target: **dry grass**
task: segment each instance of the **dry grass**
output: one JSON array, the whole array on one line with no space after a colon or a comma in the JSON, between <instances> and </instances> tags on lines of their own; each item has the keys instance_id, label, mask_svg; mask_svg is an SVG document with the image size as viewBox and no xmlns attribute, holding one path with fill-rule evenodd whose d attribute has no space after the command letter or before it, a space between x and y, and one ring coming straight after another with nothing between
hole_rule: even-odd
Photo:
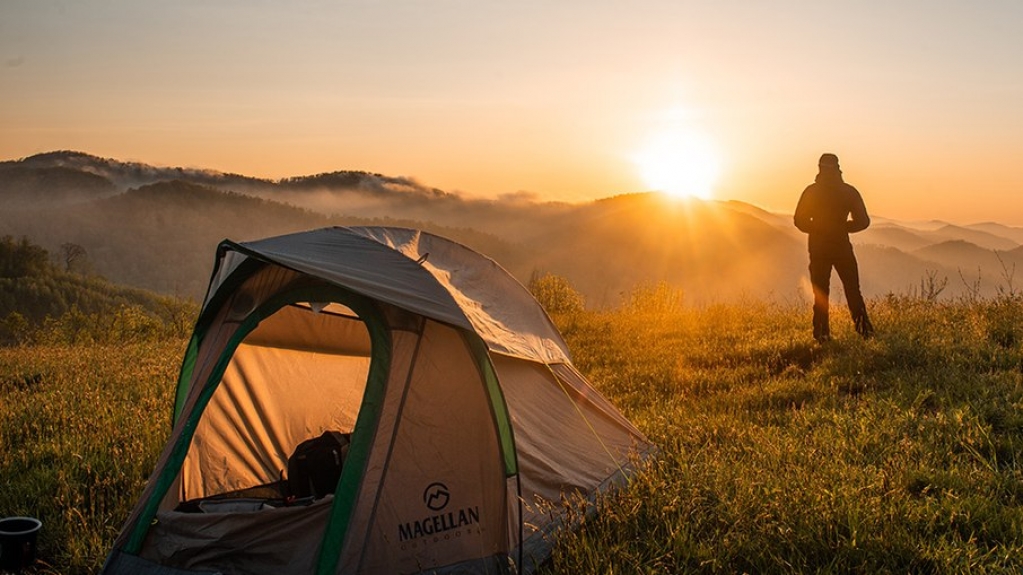
<instances>
[{"instance_id":1,"label":"dry grass","mask_svg":"<svg viewBox=\"0 0 1023 575\"><path fill-rule=\"evenodd\" d=\"M560 539L547 573L1023 573L1023 305L1017 298L951 303L896 297L870 303L879 335L868 342L857 338L844 314L835 313L835 341L823 348L811 343L808 310L760 303L689 309L673 298L632 302L625 308L608 312L576 311L556 316L574 352L577 366L660 447L660 456L635 476L628 488L598 501L597 513ZM185 341L172 339L111 346L68 344L0 349L0 515L34 515L45 521L37 573L94 574L140 492L168 431L173 387Z\"/></svg>"},{"instance_id":2,"label":"dry grass","mask_svg":"<svg viewBox=\"0 0 1023 575\"><path fill-rule=\"evenodd\" d=\"M879 336L866 342L858 338L844 316L836 321L837 341L820 348L809 339L809 312L762 304L677 310L671 314L607 313L561 318L579 367L661 447L661 457L633 479L628 489L600 501L598 514L561 540L547 573L1014 573L1023 571L1023 355L1020 345L1020 300L942 304L901 298L872 302Z\"/></svg>"}]
</instances>

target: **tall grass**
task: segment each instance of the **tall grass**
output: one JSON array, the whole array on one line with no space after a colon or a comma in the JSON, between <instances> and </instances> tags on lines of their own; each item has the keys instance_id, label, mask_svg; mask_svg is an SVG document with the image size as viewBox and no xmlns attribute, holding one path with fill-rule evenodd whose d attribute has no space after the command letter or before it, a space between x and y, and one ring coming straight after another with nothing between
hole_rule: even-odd
<instances>
[{"instance_id":1,"label":"tall grass","mask_svg":"<svg viewBox=\"0 0 1023 575\"><path fill-rule=\"evenodd\" d=\"M44 524L39 543L38 573L84 574L97 571L142 490L168 434L174 384L185 344L184 340L174 339L161 341L129 342L118 345L46 345L0 349L0 516L23 515L39 517Z\"/></svg>"},{"instance_id":2,"label":"tall grass","mask_svg":"<svg viewBox=\"0 0 1023 575\"><path fill-rule=\"evenodd\" d=\"M834 310L834 341L822 347L811 341L809 308L756 302L694 308L660 287L637 293L622 309L589 312L572 305L556 316L580 369L659 447L659 455L621 490L601 498L578 530L560 534L547 573L1023 573L1023 303L1017 297L944 303L924 298L891 297L870 303L878 336L865 342L856 335L843 310ZM85 574L97 571L132 505L136 502L169 429L171 394L185 340L170 338L111 345L64 342L0 349L0 515L33 515L44 520L38 573Z\"/></svg>"},{"instance_id":3,"label":"tall grass","mask_svg":"<svg viewBox=\"0 0 1023 575\"><path fill-rule=\"evenodd\" d=\"M653 313L632 310L559 317L578 365L660 448L660 457L634 477L628 488L603 499L581 529L561 535L548 573L1023 573L1023 322L1023 302L1016 298L941 304L918 299L892 297L872 304L878 336L866 341L859 339L845 315L834 319L838 340L822 347L811 342L809 311L759 303Z\"/></svg>"}]
</instances>

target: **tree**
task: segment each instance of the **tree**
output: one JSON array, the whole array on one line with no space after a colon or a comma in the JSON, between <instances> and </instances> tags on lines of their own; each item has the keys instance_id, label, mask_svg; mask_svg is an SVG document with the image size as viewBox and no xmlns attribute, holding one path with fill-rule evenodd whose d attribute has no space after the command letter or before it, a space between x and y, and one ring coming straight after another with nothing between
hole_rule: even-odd
<instances>
[{"instance_id":1,"label":"tree","mask_svg":"<svg viewBox=\"0 0 1023 575\"><path fill-rule=\"evenodd\" d=\"M15 311L11 311L3 321L0 321L0 341L7 343L22 343L26 342L30 331L30 326L28 320L21 314Z\"/></svg>"},{"instance_id":2,"label":"tree","mask_svg":"<svg viewBox=\"0 0 1023 575\"><path fill-rule=\"evenodd\" d=\"M44 248L30 243L26 236L19 241L15 241L11 235L0 238L0 277L11 278L20 278L25 276L42 274L50 266L48 253Z\"/></svg>"},{"instance_id":3,"label":"tree","mask_svg":"<svg viewBox=\"0 0 1023 575\"><path fill-rule=\"evenodd\" d=\"M70 272L73 264L78 260L87 256L87 252L84 247L75 243L67 242L61 244L61 248L65 265L65 271Z\"/></svg>"}]
</instances>

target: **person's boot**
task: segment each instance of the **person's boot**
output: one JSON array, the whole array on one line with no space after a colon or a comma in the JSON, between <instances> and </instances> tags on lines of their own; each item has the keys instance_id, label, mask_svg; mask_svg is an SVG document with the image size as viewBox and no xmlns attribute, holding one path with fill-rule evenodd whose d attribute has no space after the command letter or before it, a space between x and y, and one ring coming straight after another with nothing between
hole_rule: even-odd
<instances>
[{"instance_id":1,"label":"person's boot","mask_svg":"<svg viewBox=\"0 0 1023 575\"><path fill-rule=\"evenodd\" d=\"M819 343L823 343L831 340L830 333L829 322L827 316L819 317L821 316L815 316L813 323L813 338Z\"/></svg>"},{"instance_id":2,"label":"person's boot","mask_svg":"<svg viewBox=\"0 0 1023 575\"><path fill-rule=\"evenodd\" d=\"M869 339L875 334L875 330L865 312L855 319L855 330L865 339Z\"/></svg>"}]
</instances>

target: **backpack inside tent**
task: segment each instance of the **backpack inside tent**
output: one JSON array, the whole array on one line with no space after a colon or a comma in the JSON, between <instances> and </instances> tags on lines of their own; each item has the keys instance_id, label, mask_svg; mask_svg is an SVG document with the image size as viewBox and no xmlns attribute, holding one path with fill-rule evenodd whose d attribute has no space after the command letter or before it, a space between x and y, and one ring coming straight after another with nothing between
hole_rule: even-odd
<instances>
[{"instance_id":1,"label":"backpack inside tent","mask_svg":"<svg viewBox=\"0 0 1023 575\"><path fill-rule=\"evenodd\" d=\"M495 262L462 245L422 231L384 227L333 227L243 243L223 242L218 248L213 277L184 358L177 387L172 433L140 498L101 571L107 575L419 573L531 573L549 556L557 531L567 525L561 498L593 500L598 493L623 483L631 469L652 451L647 439L572 366L567 346L547 315L525 288Z\"/></svg>"}]
</instances>

